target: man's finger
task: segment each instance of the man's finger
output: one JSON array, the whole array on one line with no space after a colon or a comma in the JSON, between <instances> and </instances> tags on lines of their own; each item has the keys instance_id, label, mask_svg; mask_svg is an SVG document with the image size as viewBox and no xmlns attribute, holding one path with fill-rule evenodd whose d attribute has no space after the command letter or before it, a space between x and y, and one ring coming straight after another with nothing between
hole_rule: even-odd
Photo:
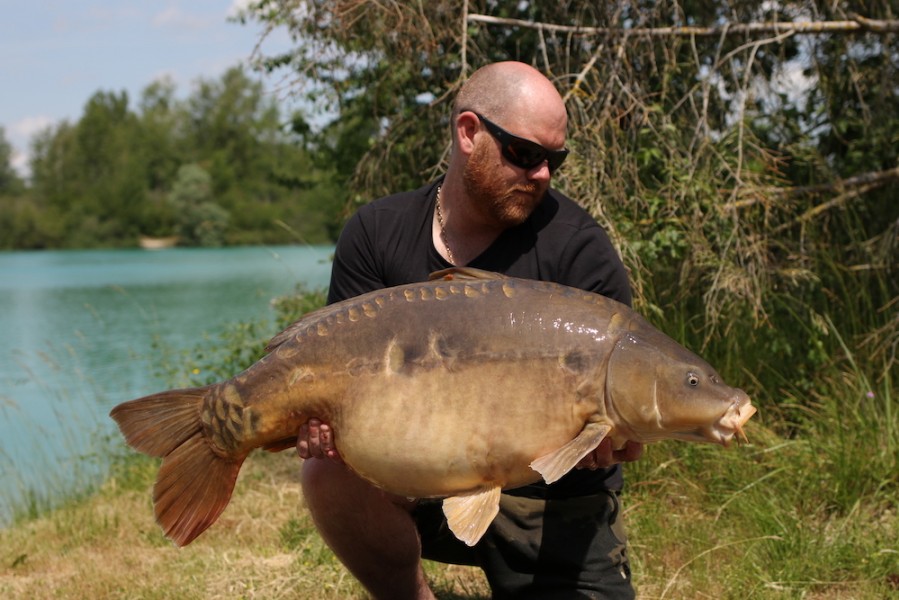
<instances>
[{"instance_id":1,"label":"man's finger","mask_svg":"<svg viewBox=\"0 0 899 600\"><path fill-rule=\"evenodd\" d=\"M327 424L322 424L319 428L319 438L322 454L328 456L334 451L332 431Z\"/></svg>"},{"instance_id":2,"label":"man's finger","mask_svg":"<svg viewBox=\"0 0 899 600\"><path fill-rule=\"evenodd\" d=\"M617 462L631 462L638 459L642 456L644 445L641 443L628 440L625 447L619 450L615 451L615 458Z\"/></svg>"},{"instance_id":3,"label":"man's finger","mask_svg":"<svg viewBox=\"0 0 899 600\"><path fill-rule=\"evenodd\" d=\"M310 455L314 458L323 458L324 454L322 450L321 433L322 422L315 418L308 420L308 444Z\"/></svg>"},{"instance_id":4,"label":"man's finger","mask_svg":"<svg viewBox=\"0 0 899 600\"><path fill-rule=\"evenodd\" d=\"M307 459L311 457L308 438L309 434L309 428L307 423L303 423L298 430L297 445L297 452L300 458Z\"/></svg>"}]
</instances>

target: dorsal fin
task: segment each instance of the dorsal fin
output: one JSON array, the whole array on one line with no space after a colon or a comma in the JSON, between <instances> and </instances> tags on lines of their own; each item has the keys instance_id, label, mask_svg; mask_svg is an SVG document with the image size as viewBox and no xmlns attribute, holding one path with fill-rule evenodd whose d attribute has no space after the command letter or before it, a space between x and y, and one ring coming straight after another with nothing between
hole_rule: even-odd
<instances>
[{"instance_id":1,"label":"dorsal fin","mask_svg":"<svg viewBox=\"0 0 899 600\"><path fill-rule=\"evenodd\" d=\"M430 281L441 279L448 280L487 280L506 279L507 277L499 273L468 267L454 267L442 270L431 273L429 277Z\"/></svg>"}]
</instances>

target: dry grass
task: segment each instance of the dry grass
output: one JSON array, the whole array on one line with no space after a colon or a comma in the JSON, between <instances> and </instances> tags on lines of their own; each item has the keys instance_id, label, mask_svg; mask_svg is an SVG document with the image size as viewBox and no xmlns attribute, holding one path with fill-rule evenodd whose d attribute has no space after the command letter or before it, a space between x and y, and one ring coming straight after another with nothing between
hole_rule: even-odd
<instances>
[{"instance_id":1,"label":"dry grass","mask_svg":"<svg viewBox=\"0 0 899 600\"><path fill-rule=\"evenodd\" d=\"M165 539L152 518L150 491L155 464L139 463L140 489L120 489L134 485L114 476L96 495L31 521L23 522L0 533L0 598L51 598L93 599L102 598L204 599L221 598L366 598L365 594L315 534L300 493L297 459L289 453L274 455L257 453L245 464L232 501L220 520L191 545L178 549ZM445 597L479 597L489 593L479 570L428 564L427 569L436 589Z\"/></svg>"}]
</instances>

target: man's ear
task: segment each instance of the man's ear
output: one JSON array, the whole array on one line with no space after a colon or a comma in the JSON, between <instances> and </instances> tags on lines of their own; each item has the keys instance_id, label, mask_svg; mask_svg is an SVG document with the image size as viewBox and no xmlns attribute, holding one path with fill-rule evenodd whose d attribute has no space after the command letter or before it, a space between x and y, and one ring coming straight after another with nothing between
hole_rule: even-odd
<instances>
[{"instance_id":1,"label":"man's ear","mask_svg":"<svg viewBox=\"0 0 899 600\"><path fill-rule=\"evenodd\" d=\"M458 115L455 122L455 132L460 151L466 155L470 155L473 151L475 142L474 138L479 129L479 120L475 114L469 110Z\"/></svg>"}]
</instances>

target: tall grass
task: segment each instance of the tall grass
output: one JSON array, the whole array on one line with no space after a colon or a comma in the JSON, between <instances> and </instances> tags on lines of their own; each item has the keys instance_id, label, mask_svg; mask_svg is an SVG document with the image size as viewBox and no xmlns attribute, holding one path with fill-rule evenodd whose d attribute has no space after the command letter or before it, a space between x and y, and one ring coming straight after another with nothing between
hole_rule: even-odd
<instances>
[{"instance_id":1,"label":"tall grass","mask_svg":"<svg viewBox=\"0 0 899 600\"><path fill-rule=\"evenodd\" d=\"M747 428L752 444L728 450L673 443L650 446L644 458L629 467L626 504L639 590L648 597L783 598L899 598L899 396L896 389L899 319L895 315L899 287L892 270L876 260L861 264L858 252L867 242L855 240L851 212L830 224L840 239L829 239L826 231L806 230L806 275L769 288L760 307L731 303L732 312L709 327L698 292L677 286L670 279L677 274L659 269L646 288L659 308L649 316L665 331L697 350L721 370L727 381L747 389L760 411Z\"/></svg>"},{"instance_id":2,"label":"tall grass","mask_svg":"<svg viewBox=\"0 0 899 600\"><path fill-rule=\"evenodd\" d=\"M899 593L899 486L895 431L899 423L895 416L896 400L886 376L875 394L883 396L873 403L866 379L851 370L834 374L817 392L817 402L810 409L793 398L781 414L793 413L792 433L788 438L776 432L781 424L760 412L759 421L747 427L752 444L723 451L713 447L668 443L648 448L646 457L628 467L626 506L639 588L649 597L778 598L782 597L885 598Z\"/></svg>"},{"instance_id":3,"label":"tall grass","mask_svg":"<svg viewBox=\"0 0 899 600\"><path fill-rule=\"evenodd\" d=\"M103 426L101 411L103 393L81 366L78 349L72 346L49 348L35 357L42 367L38 373L28 365L35 362L24 356L12 355L22 374L22 383L35 388L46 401L44 409L36 412L24 407L11 395L0 398L0 417L16 425L17 431L13 432L14 443L9 452L0 450L0 526L36 517L65 503L93 493L104 479L109 456L117 445L108 428ZM72 378L78 383L72 386Z\"/></svg>"}]
</instances>

